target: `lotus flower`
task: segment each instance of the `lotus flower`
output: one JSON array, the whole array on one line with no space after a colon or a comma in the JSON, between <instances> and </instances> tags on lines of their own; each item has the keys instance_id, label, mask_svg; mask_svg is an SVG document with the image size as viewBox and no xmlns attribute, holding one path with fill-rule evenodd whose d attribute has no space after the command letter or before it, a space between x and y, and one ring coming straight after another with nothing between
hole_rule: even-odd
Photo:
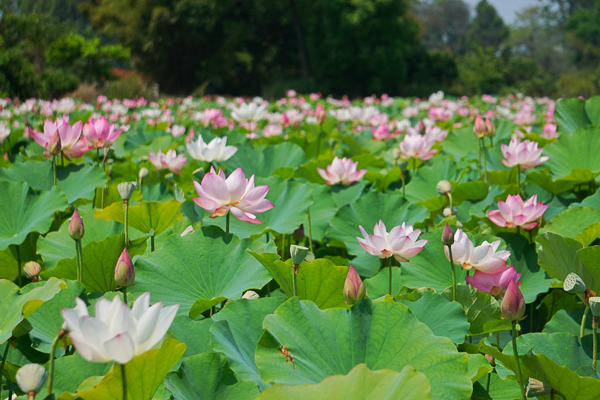
<instances>
[{"instance_id":1,"label":"lotus flower","mask_svg":"<svg viewBox=\"0 0 600 400\"><path fill-rule=\"evenodd\" d=\"M157 170L169 170L177 174L181 174L181 168L186 165L187 161L184 154L177 155L175 150L171 149L165 154L159 150L156 154L151 151L149 154L149 158L150 160Z\"/></svg>"},{"instance_id":2,"label":"lotus flower","mask_svg":"<svg viewBox=\"0 0 600 400\"><path fill-rule=\"evenodd\" d=\"M95 311L95 317L91 317L84 301L76 297L76 307L72 309L63 309L62 313L72 342L81 356L89 361L103 363L113 361L124 364L131 360L135 356L140 355L149 350L161 340L169 328L176 315L179 305L164 307L161 302L150 306L150 293L144 293L135 302L131 309L121 301L120 296L115 296L112 302L104 298L100 298L96 304Z\"/></svg>"},{"instance_id":3,"label":"lotus flower","mask_svg":"<svg viewBox=\"0 0 600 400\"><path fill-rule=\"evenodd\" d=\"M47 150L53 136L58 132L60 137L61 149L66 156L72 158L79 158L89 149L84 142L80 140L82 129L82 123L80 120L71 126L68 122L68 117L64 117L54 122L49 120L45 121L43 133L33 129L31 133L36 142ZM44 154L49 157L50 153Z\"/></svg>"},{"instance_id":4,"label":"lotus flower","mask_svg":"<svg viewBox=\"0 0 600 400\"><path fill-rule=\"evenodd\" d=\"M257 218L255 214L264 212L274 207L272 203L265 198L268 192L269 186L254 186L254 174L250 179L246 179L243 170L239 168L226 177L221 169L218 175L211 166L211 171L204 176L201 184L194 180L194 185L199 197L192 199L195 203L211 214L210 217L214 218L225 215L230 211L236 219L256 224L263 224Z\"/></svg>"},{"instance_id":5,"label":"lotus flower","mask_svg":"<svg viewBox=\"0 0 600 400\"><path fill-rule=\"evenodd\" d=\"M237 108L232 111L231 115L233 119L239 122L244 122L257 121L261 119L265 115L266 111L266 105L259 105L253 102L251 103L243 103Z\"/></svg>"},{"instance_id":6,"label":"lotus flower","mask_svg":"<svg viewBox=\"0 0 600 400\"><path fill-rule=\"evenodd\" d=\"M454 242L451 247L452 253L453 263L461 266L466 270L475 269L490 274L496 273L503 270L507 264L506 260L510 255L510 251L497 251L500 244L500 240L490 243L484 241L481 245L474 248L473 244L466 234L461 229L457 229L454 238ZM447 246L443 248L447 259L449 259L449 254Z\"/></svg>"},{"instance_id":7,"label":"lotus flower","mask_svg":"<svg viewBox=\"0 0 600 400\"><path fill-rule=\"evenodd\" d=\"M328 185L334 185L340 183L344 185L350 185L363 177L367 171L366 169L359 170L357 171L358 162L353 162L353 160L349 158L340 159L336 156L330 165L327 166L326 170L319 168L317 168L318 173L320 174Z\"/></svg>"},{"instance_id":8,"label":"lotus flower","mask_svg":"<svg viewBox=\"0 0 600 400\"><path fill-rule=\"evenodd\" d=\"M353 267L351 264L345 282L343 293L347 304L353 304L365 298L366 292L364 285L359 275Z\"/></svg>"},{"instance_id":9,"label":"lotus flower","mask_svg":"<svg viewBox=\"0 0 600 400\"><path fill-rule=\"evenodd\" d=\"M400 157L406 160L411 159L419 159L423 161L430 159L433 155L437 153L437 149L431 150L432 144L434 143L424 136L415 133L405 135L405 136L400 144Z\"/></svg>"},{"instance_id":10,"label":"lotus flower","mask_svg":"<svg viewBox=\"0 0 600 400\"><path fill-rule=\"evenodd\" d=\"M548 160L548 156L541 157L542 149L538 149L538 143L533 141L525 140L521 143L517 138L513 138L510 142L509 145L501 144L501 149L504 159L502 159L502 163L508 167L519 166L524 170L534 167Z\"/></svg>"},{"instance_id":11,"label":"lotus flower","mask_svg":"<svg viewBox=\"0 0 600 400\"><path fill-rule=\"evenodd\" d=\"M191 157L199 161L208 162L216 162L228 160L230 158L237 152L237 147L233 146L227 146L227 137L220 138L216 137L207 144L203 140L201 134L196 142L191 142L186 145L188 151Z\"/></svg>"},{"instance_id":12,"label":"lotus flower","mask_svg":"<svg viewBox=\"0 0 600 400\"><path fill-rule=\"evenodd\" d=\"M517 274L515 270L511 265L510 267L492 274L485 273L480 271L476 271L473 276L468 276L464 279L472 286L475 287L478 291L491 294L493 296L498 297L502 297L508 288L510 281L518 282L522 274Z\"/></svg>"},{"instance_id":13,"label":"lotus flower","mask_svg":"<svg viewBox=\"0 0 600 400\"><path fill-rule=\"evenodd\" d=\"M10 129L9 125L3 122L0 122L0 142L6 139L10 134Z\"/></svg>"},{"instance_id":14,"label":"lotus flower","mask_svg":"<svg viewBox=\"0 0 600 400\"><path fill-rule=\"evenodd\" d=\"M519 321L523 317L525 310L525 301L522 293L514 280L510 280L509 284L501 304L501 308L502 314L507 320L514 321Z\"/></svg>"},{"instance_id":15,"label":"lotus flower","mask_svg":"<svg viewBox=\"0 0 600 400\"><path fill-rule=\"evenodd\" d=\"M112 144L120 135L123 129L116 130L114 124L109 124L106 117L96 119L92 118L83 126L83 141L90 149L101 148L109 148Z\"/></svg>"},{"instance_id":16,"label":"lotus flower","mask_svg":"<svg viewBox=\"0 0 600 400\"><path fill-rule=\"evenodd\" d=\"M508 195L506 202L498 201L498 210L489 211L488 216L492 222L501 227L513 228L520 226L526 230L530 230L534 228L539 224L535 221L540 218L549 206L537 201L537 195L533 196L524 203L519 195Z\"/></svg>"},{"instance_id":17,"label":"lotus flower","mask_svg":"<svg viewBox=\"0 0 600 400\"><path fill-rule=\"evenodd\" d=\"M357 237L358 242L367 252L383 259L393 256L398 262L409 262L408 258L412 257L419 253L424 247L428 240L417 240L421 232L420 229L413 230L413 227L404 223L395 227L388 233L385 225L381 220L374 226L374 235L369 235L362 226L358 226L364 238Z\"/></svg>"}]
</instances>

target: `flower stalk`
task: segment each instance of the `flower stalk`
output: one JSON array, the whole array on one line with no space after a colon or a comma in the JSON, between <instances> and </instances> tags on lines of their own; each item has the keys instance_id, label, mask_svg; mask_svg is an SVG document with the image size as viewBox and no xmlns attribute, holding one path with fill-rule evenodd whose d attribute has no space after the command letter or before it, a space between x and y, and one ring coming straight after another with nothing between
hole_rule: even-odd
<instances>
[{"instance_id":1,"label":"flower stalk","mask_svg":"<svg viewBox=\"0 0 600 400\"><path fill-rule=\"evenodd\" d=\"M513 351L516 362L517 368L517 376L521 392L522 400L525 400L526 398L525 388L520 364L517 345L516 341L517 337L517 330L516 328L518 321L514 320L512 323L512 337Z\"/></svg>"},{"instance_id":2,"label":"flower stalk","mask_svg":"<svg viewBox=\"0 0 600 400\"><path fill-rule=\"evenodd\" d=\"M127 390L126 371L125 364L117 364L120 366L121 372L122 385L123 391L122 390L123 395L123 397L122 395L123 400L127 400Z\"/></svg>"},{"instance_id":3,"label":"flower stalk","mask_svg":"<svg viewBox=\"0 0 600 400\"><path fill-rule=\"evenodd\" d=\"M307 208L308 228L308 233L309 249L312 254L313 252L312 233L312 227L311 220L310 207Z\"/></svg>"},{"instance_id":4,"label":"flower stalk","mask_svg":"<svg viewBox=\"0 0 600 400\"><path fill-rule=\"evenodd\" d=\"M594 315L592 320L593 336L593 362L592 367L594 371L596 371L597 359L597 333L599 321L599 317L595 316Z\"/></svg>"},{"instance_id":5,"label":"flower stalk","mask_svg":"<svg viewBox=\"0 0 600 400\"><path fill-rule=\"evenodd\" d=\"M61 339L67 334L67 329L61 328L57 335L54 339L51 345L49 370L48 379L48 383L47 396L52 396L53 392L54 365L55 361L55 354L56 348Z\"/></svg>"}]
</instances>

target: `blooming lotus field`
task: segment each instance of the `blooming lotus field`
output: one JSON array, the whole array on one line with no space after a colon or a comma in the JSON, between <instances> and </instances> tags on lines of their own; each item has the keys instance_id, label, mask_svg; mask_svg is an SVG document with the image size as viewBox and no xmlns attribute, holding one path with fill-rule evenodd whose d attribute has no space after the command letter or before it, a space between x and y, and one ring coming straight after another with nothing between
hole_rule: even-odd
<instances>
[{"instance_id":1,"label":"blooming lotus field","mask_svg":"<svg viewBox=\"0 0 600 400\"><path fill-rule=\"evenodd\" d=\"M67 399L500 399L531 398L600 399L600 377L596 371L600 278L600 98L555 100L520 96L447 99L441 92L424 99L373 97L353 101L290 93L277 101L217 97L150 100L139 99L82 101L0 100L0 279L0 397Z\"/></svg>"}]
</instances>

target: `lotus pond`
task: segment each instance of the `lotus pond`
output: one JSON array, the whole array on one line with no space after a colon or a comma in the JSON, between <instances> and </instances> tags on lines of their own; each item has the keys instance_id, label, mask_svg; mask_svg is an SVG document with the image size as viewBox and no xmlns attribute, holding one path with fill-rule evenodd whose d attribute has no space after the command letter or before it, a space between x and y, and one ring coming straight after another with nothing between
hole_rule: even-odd
<instances>
[{"instance_id":1,"label":"lotus pond","mask_svg":"<svg viewBox=\"0 0 600 400\"><path fill-rule=\"evenodd\" d=\"M600 399L600 376L596 370L600 280L600 98L556 100L519 95L449 98L439 91L426 98L370 97L353 101L292 92L277 101L220 97L110 100L100 97L92 105L68 98L57 101L0 99L0 109L0 399L436 399Z\"/></svg>"}]
</instances>

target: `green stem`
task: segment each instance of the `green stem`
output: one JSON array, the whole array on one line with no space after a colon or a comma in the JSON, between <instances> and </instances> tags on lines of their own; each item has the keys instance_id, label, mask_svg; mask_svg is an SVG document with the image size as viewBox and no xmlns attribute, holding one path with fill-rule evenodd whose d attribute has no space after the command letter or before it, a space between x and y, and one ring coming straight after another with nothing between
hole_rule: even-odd
<instances>
[{"instance_id":1,"label":"green stem","mask_svg":"<svg viewBox=\"0 0 600 400\"><path fill-rule=\"evenodd\" d=\"M151 251L152 253L155 249L155 237L153 234L151 237Z\"/></svg>"},{"instance_id":2,"label":"green stem","mask_svg":"<svg viewBox=\"0 0 600 400\"><path fill-rule=\"evenodd\" d=\"M123 301L127 306L127 288L128 287L124 286L122 287Z\"/></svg>"},{"instance_id":3,"label":"green stem","mask_svg":"<svg viewBox=\"0 0 600 400\"><path fill-rule=\"evenodd\" d=\"M491 377L491 373L489 373L487 377L487 383L486 388L487 398L491 399L492 398L489 393L490 391L490 385Z\"/></svg>"},{"instance_id":4,"label":"green stem","mask_svg":"<svg viewBox=\"0 0 600 400\"><path fill-rule=\"evenodd\" d=\"M77 256L78 266L78 281L83 283L83 256L81 240L77 240L76 243L76 249L78 257Z\"/></svg>"},{"instance_id":5,"label":"green stem","mask_svg":"<svg viewBox=\"0 0 600 400\"><path fill-rule=\"evenodd\" d=\"M316 157L318 158L320 154L320 152L322 137L323 130L322 128L322 124L323 123L319 124L319 132L317 142L317 150Z\"/></svg>"},{"instance_id":6,"label":"green stem","mask_svg":"<svg viewBox=\"0 0 600 400\"><path fill-rule=\"evenodd\" d=\"M586 306L581 322L580 329L580 337L581 339L584 335L585 331L585 325L587 317L587 315L589 311L589 306Z\"/></svg>"},{"instance_id":7,"label":"green stem","mask_svg":"<svg viewBox=\"0 0 600 400\"><path fill-rule=\"evenodd\" d=\"M125 364L119 364L121 369L122 386L123 390L123 400L127 400L127 388L126 373Z\"/></svg>"},{"instance_id":8,"label":"green stem","mask_svg":"<svg viewBox=\"0 0 600 400\"><path fill-rule=\"evenodd\" d=\"M19 245L16 245L16 252L18 267L18 282L20 287L22 287L22 271L21 258Z\"/></svg>"},{"instance_id":9,"label":"green stem","mask_svg":"<svg viewBox=\"0 0 600 400\"><path fill-rule=\"evenodd\" d=\"M312 228L311 219L310 208L307 208L308 226L308 234L309 248L311 253L313 252L312 233Z\"/></svg>"},{"instance_id":10,"label":"green stem","mask_svg":"<svg viewBox=\"0 0 600 400\"><path fill-rule=\"evenodd\" d=\"M497 346L500 350L500 331L496 331L496 338Z\"/></svg>"},{"instance_id":11,"label":"green stem","mask_svg":"<svg viewBox=\"0 0 600 400\"><path fill-rule=\"evenodd\" d=\"M10 341L5 342L5 348L2 360L2 362L0 365L0 399L2 398L1 394L2 390L2 384L4 367L7 359L8 353L10 346Z\"/></svg>"},{"instance_id":12,"label":"green stem","mask_svg":"<svg viewBox=\"0 0 600 400\"><path fill-rule=\"evenodd\" d=\"M53 155L52 165L53 169L53 186L56 186L57 184L56 167L56 157L57 156Z\"/></svg>"},{"instance_id":13,"label":"green stem","mask_svg":"<svg viewBox=\"0 0 600 400\"><path fill-rule=\"evenodd\" d=\"M52 342L51 347L49 363L50 362L49 368L47 396L51 396L53 393L53 385L54 371L55 353L57 345L60 341L67 333L65 329L61 329L57 335Z\"/></svg>"},{"instance_id":14,"label":"green stem","mask_svg":"<svg viewBox=\"0 0 600 400\"><path fill-rule=\"evenodd\" d=\"M393 281L392 266L392 259L393 258L389 257L385 259L384 260L384 266L387 266L389 275L388 290L389 295L392 296L393 290L392 286Z\"/></svg>"},{"instance_id":15,"label":"green stem","mask_svg":"<svg viewBox=\"0 0 600 400\"><path fill-rule=\"evenodd\" d=\"M405 193L405 179L404 174L403 172L401 176L402 186L402 198L404 199L406 198Z\"/></svg>"},{"instance_id":16,"label":"green stem","mask_svg":"<svg viewBox=\"0 0 600 400\"><path fill-rule=\"evenodd\" d=\"M597 357L597 335L598 321L598 317L594 316L593 319L593 363L592 367L594 371L596 371Z\"/></svg>"},{"instance_id":17,"label":"green stem","mask_svg":"<svg viewBox=\"0 0 600 400\"><path fill-rule=\"evenodd\" d=\"M229 234L230 230L230 216L231 212L229 211L226 215L226 234Z\"/></svg>"},{"instance_id":18,"label":"green stem","mask_svg":"<svg viewBox=\"0 0 600 400\"><path fill-rule=\"evenodd\" d=\"M413 177L416 176L416 168L417 170L416 163L416 158L414 158L412 159L413 163L413 169L412 167L413 173Z\"/></svg>"},{"instance_id":19,"label":"green stem","mask_svg":"<svg viewBox=\"0 0 600 400\"><path fill-rule=\"evenodd\" d=\"M516 362L517 368L517 376L521 392L522 400L526 399L525 389L524 385L519 358L516 340L517 338L516 329L517 321L512 321L512 335L513 351Z\"/></svg>"},{"instance_id":20,"label":"green stem","mask_svg":"<svg viewBox=\"0 0 600 400\"><path fill-rule=\"evenodd\" d=\"M481 140L479 140L478 149L478 174L480 180L482 176L482 155Z\"/></svg>"},{"instance_id":21,"label":"green stem","mask_svg":"<svg viewBox=\"0 0 600 400\"><path fill-rule=\"evenodd\" d=\"M293 288L293 297L296 297L298 292L297 285L297 276L299 265L295 264L293 264L292 272Z\"/></svg>"},{"instance_id":22,"label":"green stem","mask_svg":"<svg viewBox=\"0 0 600 400\"><path fill-rule=\"evenodd\" d=\"M450 265L452 273L452 280L453 284L452 288L452 301L456 301L456 286L457 288L456 281L456 274L455 267L453 261L452 251L451 246L447 246L449 253Z\"/></svg>"},{"instance_id":23,"label":"green stem","mask_svg":"<svg viewBox=\"0 0 600 400\"><path fill-rule=\"evenodd\" d=\"M65 152L61 151L61 166L64 167L64 153Z\"/></svg>"},{"instance_id":24,"label":"green stem","mask_svg":"<svg viewBox=\"0 0 600 400\"><path fill-rule=\"evenodd\" d=\"M98 146L97 151L97 162L99 166L100 164L100 149Z\"/></svg>"},{"instance_id":25,"label":"green stem","mask_svg":"<svg viewBox=\"0 0 600 400\"><path fill-rule=\"evenodd\" d=\"M482 152L483 160L483 179L486 184L487 182L487 177L486 158L485 147L484 138L482 138L480 139L481 143Z\"/></svg>"},{"instance_id":26,"label":"green stem","mask_svg":"<svg viewBox=\"0 0 600 400\"><path fill-rule=\"evenodd\" d=\"M129 202L130 201L126 200L124 202L125 211L124 209L124 223L125 227L124 231L125 235L125 244L126 248L129 244L128 235L128 214Z\"/></svg>"},{"instance_id":27,"label":"green stem","mask_svg":"<svg viewBox=\"0 0 600 400\"><path fill-rule=\"evenodd\" d=\"M517 179L518 191L519 197L521 194L521 170L520 165L517 165Z\"/></svg>"},{"instance_id":28,"label":"green stem","mask_svg":"<svg viewBox=\"0 0 600 400\"><path fill-rule=\"evenodd\" d=\"M101 209L105 208L104 207L105 201L104 202L105 198L105 187L107 186L103 186L101 190Z\"/></svg>"},{"instance_id":29,"label":"green stem","mask_svg":"<svg viewBox=\"0 0 600 400\"><path fill-rule=\"evenodd\" d=\"M529 332L532 333L534 328L533 313L534 315L534 303L531 303L530 306L530 313L529 320L530 318L529 324L530 322L530 328Z\"/></svg>"}]
</instances>

